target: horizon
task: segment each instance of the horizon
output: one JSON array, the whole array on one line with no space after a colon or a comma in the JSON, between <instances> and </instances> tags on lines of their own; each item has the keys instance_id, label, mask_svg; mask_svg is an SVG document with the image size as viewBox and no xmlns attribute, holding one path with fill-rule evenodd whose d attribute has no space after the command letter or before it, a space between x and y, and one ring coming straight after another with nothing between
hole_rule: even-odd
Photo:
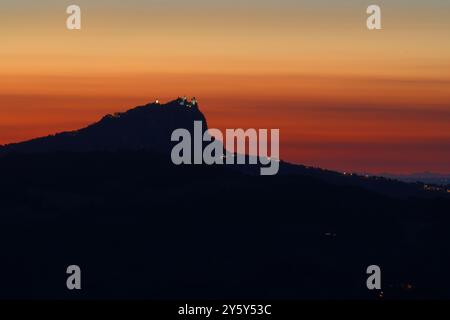
<instances>
[{"instance_id":1,"label":"horizon","mask_svg":"<svg viewBox=\"0 0 450 320\"><path fill-rule=\"evenodd\" d=\"M149 96L166 101L178 93L197 97L210 126L216 128L280 128L280 153L285 161L345 172L409 174L428 171L445 174L450 172L450 44L446 39L450 38L449 1L436 0L426 2L400 0L395 3L377 1L382 8L383 30L369 31L365 26L367 2L353 0L343 4L327 0L310 3L303 1L214 1L195 0L188 2L177 0L147 2L136 0L126 4L116 0L76 1L84 13L81 31L68 31L65 27L67 0L62 2L21 0L6 1L0 14L1 34L5 44L0 51L0 144L17 142L58 132L72 130L88 125L104 115L146 103Z\"/></svg>"}]
</instances>

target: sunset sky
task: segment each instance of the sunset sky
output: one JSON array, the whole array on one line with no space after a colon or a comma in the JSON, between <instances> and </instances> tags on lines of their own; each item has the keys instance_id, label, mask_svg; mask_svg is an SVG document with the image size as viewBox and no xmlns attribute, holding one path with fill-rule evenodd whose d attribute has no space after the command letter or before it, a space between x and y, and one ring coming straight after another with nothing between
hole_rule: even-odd
<instances>
[{"instance_id":1,"label":"sunset sky","mask_svg":"<svg viewBox=\"0 0 450 320\"><path fill-rule=\"evenodd\" d=\"M280 157L289 161L344 171L408 173L426 171L450 173L450 0L395 0L391 1L337 0L95 0L2 0L0 6L0 145L88 125L107 113L120 111L158 99L164 101L185 95L197 97L211 128L279 128L281 133ZM369 31L366 27L366 7L372 4L381 5L383 30ZM66 30L66 7L75 3L82 8L82 31Z\"/></svg>"}]
</instances>

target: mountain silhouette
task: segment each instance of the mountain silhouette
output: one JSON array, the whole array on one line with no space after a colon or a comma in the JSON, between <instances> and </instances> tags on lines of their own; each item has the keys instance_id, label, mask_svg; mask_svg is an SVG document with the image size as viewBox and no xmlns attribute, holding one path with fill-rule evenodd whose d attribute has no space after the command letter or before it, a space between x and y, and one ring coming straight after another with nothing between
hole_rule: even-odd
<instances>
[{"instance_id":1,"label":"mountain silhouette","mask_svg":"<svg viewBox=\"0 0 450 320\"><path fill-rule=\"evenodd\" d=\"M185 128L193 134L193 121L202 121L204 131L208 130L207 123L195 100L189 101L185 98L179 98L173 101L163 104L156 102L134 108L124 112L107 115L97 122L85 128L68 132L64 132L49 136L4 146L0 148L0 154L16 152L23 153L52 152L60 151L73 152L106 151L131 150L146 150L165 154L171 151L171 133L178 128Z\"/></svg>"},{"instance_id":2,"label":"mountain silhouette","mask_svg":"<svg viewBox=\"0 0 450 320\"><path fill-rule=\"evenodd\" d=\"M194 121L202 121L203 132L208 129L207 119L201 111L195 98L190 101L186 98L179 98L164 104L155 102L133 108L125 112L121 112L106 115L99 121L79 130L60 133L0 147L0 155L12 154L62 152L92 152L145 151L154 153L159 156L164 156L166 161L170 161L169 156L175 142L171 142L171 135L174 130L180 128L187 129L193 136L194 132ZM394 179L379 177L368 177L364 175L352 174L346 175L333 171L292 164L281 161L280 166L280 173L314 177L337 185L362 187L382 193L394 196L410 196L419 195L426 196L430 194L424 191L424 185L419 183L403 183ZM229 169L247 174L257 175L260 171L260 165L250 165L226 165ZM442 196L446 196L444 191Z\"/></svg>"},{"instance_id":3,"label":"mountain silhouette","mask_svg":"<svg viewBox=\"0 0 450 320\"><path fill-rule=\"evenodd\" d=\"M450 298L450 253L449 248L450 200L445 192L426 191L420 183L410 184L384 178L355 175L281 162L279 174L274 176L260 176L256 165L174 165L168 156L171 131L179 127L191 130L195 120L207 122L196 104L181 98L165 104L153 103L106 117L86 128L5 146L0 151L0 272L3 276L0 287L0 298L55 299L103 299L107 298L136 299L379 299L380 292L366 289L367 267L374 264L381 266L383 298ZM82 291L66 290L66 267L74 263L82 268Z\"/></svg>"}]
</instances>

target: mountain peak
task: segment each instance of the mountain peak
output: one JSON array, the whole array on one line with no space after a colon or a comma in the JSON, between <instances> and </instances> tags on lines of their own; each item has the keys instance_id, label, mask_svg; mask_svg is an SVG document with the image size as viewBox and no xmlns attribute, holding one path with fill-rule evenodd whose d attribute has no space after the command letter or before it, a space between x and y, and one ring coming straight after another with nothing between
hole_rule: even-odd
<instances>
[{"instance_id":1,"label":"mountain peak","mask_svg":"<svg viewBox=\"0 0 450 320\"><path fill-rule=\"evenodd\" d=\"M147 104L143 107L154 107L158 106L165 107L183 107L183 106L187 108L198 108L198 103L197 99L193 96L190 100L185 96L181 97L179 97L176 99L163 104L157 99L153 102Z\"/></svg>"}]
</instances>

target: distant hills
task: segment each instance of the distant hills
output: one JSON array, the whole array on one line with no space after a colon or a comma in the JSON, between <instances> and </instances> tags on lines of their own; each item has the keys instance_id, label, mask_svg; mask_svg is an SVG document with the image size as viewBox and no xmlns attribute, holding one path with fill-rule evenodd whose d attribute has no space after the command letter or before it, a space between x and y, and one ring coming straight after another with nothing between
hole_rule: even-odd
<instances>
[{"instance_id":1,"label":"distant hills","mask_svg":"<svg viewBox=\"0 0 450 320\"><path fill-rule=\"evenodd\" d=\"M430 184L443 185L450 185L450 174L442 174L430 172L424 172L420 173L404 174L381 173L378 175L385 177L402 181L410 183L419 182Z\"/></svg>"}]
</instances>

